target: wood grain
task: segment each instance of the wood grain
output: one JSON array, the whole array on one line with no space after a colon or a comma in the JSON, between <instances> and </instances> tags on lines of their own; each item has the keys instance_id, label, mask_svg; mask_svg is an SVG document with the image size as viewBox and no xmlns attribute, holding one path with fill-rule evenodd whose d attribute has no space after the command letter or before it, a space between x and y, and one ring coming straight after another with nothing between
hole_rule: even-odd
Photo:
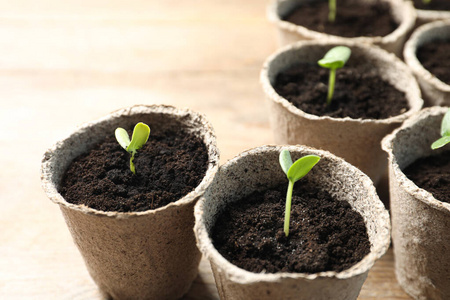
<instances>
[{"instance_id":1,"label":"wood grain","mask_svg":"<svg viewBox=\"0 0 450 300\"><path fill-rule=\"evenodd\" d=\"M17 0L13 1L0 0L0 226L0 299L101 299L101 295L90 278L57 207L48 200L40 188L39 170L41 157L47 147L82 123L99 117L121 107L141 103L146 104L161 103L190 108L205 114L215 128L223 163L245 149L273 142L262 92L259 83L259 72L264 59L275 50L275 33L265 17L266 1L258 0L193 0L177 1L133 0L129 1L107 0L75 1L38 0L34 1ZM361 292L360 299L409 299L396 282L393 270L393 256L391 251L375 265ZM202 259L199 276L184 299L219 299L207 260Z\"/></svg>"}]
</instances>

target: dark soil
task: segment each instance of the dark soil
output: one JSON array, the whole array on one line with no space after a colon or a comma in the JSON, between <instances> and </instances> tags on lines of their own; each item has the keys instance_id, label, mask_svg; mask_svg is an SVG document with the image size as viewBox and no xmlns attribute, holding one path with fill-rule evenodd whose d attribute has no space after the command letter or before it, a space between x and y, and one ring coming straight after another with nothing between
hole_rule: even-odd
<instances>
[{"instance_id":1,"label":"dark soil","mask_svg":"<svg viewBox=\"0 0 450 300\"><path fill-rule=\"evenodd\" d=\"M316 64L298 64L283 72L277 75L274 88L278 94L288 100L299 109L307 113L319 116L328 116L338 118L349 117L355 119L384 119L404 113L410 108L404 93L398 90L387 82L383 81L378 75L373 72L363 72L352 66L350 62L345 67L336 71L336 80L335 89L331 105L326 104L328 89L329 70L321 67Z\"/></svg>"},{"instance_id":2,"label":"dark soil","mask_svg":"<svg viewBox=\"0 0 450 300\"><path fill-rule=\"evenodd\" d=\"M87 153L75 159L69 167L62 181L60 192L69 203L82 204L101 211L135 212L158 208L164 206L181 198L197 187L205 175L208 162L208 155L204 143L198 138L180 129L172 132L162 132L152 127L150 138L143 148L139 150L134 159L136 175L131 172L129 166L130 154L123 149L115 139L114 132L103 142Z\"/></svg>"},{"instance_id":3,"label":"dark soil","mask_svg":"<svg viewBox=\"0 0 450 300\"><path fill-rule=\"evenodd\" d=\"M429 71L446 84L450 84L450 41L436 40L437 41L430 42L423 45L417 50L417 57L425 69ZM449 3L450 5L450 0L447 0Z\"/></svg>"},{"instance_id":4,"label":"dark soil","mask_svg":"<svg viewBox=\"0 0 450 300\"><path fill-rule=\"evenodd\" d=\"M419 187L428 191L437 199L443 202L450 203L450 150L437 155L435 155L419 159L407 167L404 171L405 175Z\"/></svg>"},{"instance_id":5,"label":"dark soil","mask_svg":"<svg viewBox=\"0 0 450 300\"><path fill-rule=\"evenodd\" d=\"M353 37L364 36L368 37L381 36L386 36L395 30L398 26L391 16L388 4L378 1L373 4L362 4L362 1L346 0L337 0L336 18L333 23L328 21L328 1L310 1L301 5L295 9L288 15L283 17L283 19L290 22L307 28L311 30L343 37Z\"/></svg>"},{"instance_id":6,"label":"dark soil","mask_svg":"<svg viewBox=\"0 0 450 300\"><path fill-rule=\"evenodd\" d=\"M422 0L413 0L414 6L414 7L418 9L429 10L439 10L446 11L450 10L450 1L448 0L431 0L431 2L429 4L425 5Z\"/></svg>"},{"instance_id":7,"label":"dark soil","mask_svg":"<svg viewBox=\"0 0 450 300\"><path fill-rule=\"evenodd\" d=\"M261 192L256 192L247 197L229 206L218 218L212 233L213 244L220 253L228 260L239 267L252 272L265 272L272 273L281 272L314 273L325 271L341 271L350 267L359 261L370 252L370 244L364 222L361 215L352 209L347 202L334 200L327 192L319 191L315 184L309 184L305 181L295 184L292 202L292 210L289 236L286 238L283 230L284 222L285 201L287 186L281 186Z\"/></svg>"}]
</instances>

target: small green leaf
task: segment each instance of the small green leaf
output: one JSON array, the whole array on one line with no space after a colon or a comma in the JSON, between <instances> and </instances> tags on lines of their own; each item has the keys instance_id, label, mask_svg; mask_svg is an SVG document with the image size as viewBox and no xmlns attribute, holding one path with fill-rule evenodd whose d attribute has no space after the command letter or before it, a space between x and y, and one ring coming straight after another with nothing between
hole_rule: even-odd
<instances>
[{"instance_id":1,"label":"small green leaf","mask_svg":"<svg viewBox=\"0 0 450 300\"><path fill-rule=\"evenodd\" d=\"M287 175L289 169L292 165L293 164L291 156L289 151L285 149L280 152L279 161L281 167L285 174Z\"/></svg>"},{"instance_id":2,"label":"small green leaf","mask_svg":"<svg viewBox=\"0 0 450 300\"><path fill-rule=\"evenodd\" d=\"M342 68L348 60L351 54L351 49L345 46L336 46L328 51L322 59L318 61L319 65L325 68L334 69Z\"/></svg>"},{"instance_id":3,"label":"small green leaf","mask_svg":"<svg viewBox=\"0 0 450 300\"><path fill-rule=\"evenodd\" d=\"M434 142L431 146L432 149L434 150L442 147L449 143L450 143L450 135L442 137Z\"/></svg>"},{"instance_id":4,"label":"small green leaf","mask_svg":"<svg viewBox=\"0 0 450 300\"><path fill-rule=\"evenodd\" d=\"M287 174L288 179L293 182L295 182L302 178L317 164L320 159L320 157L315 155L308 155L299 159L293 163L289 170Z\"/></svg>"},{"instance_id":5,"label":"small green leaf","mask_svg":"<svg viewBox=\"0 0 450 300\"><path fill-rule=\"evenodd\" d=\"M444 116L441 125L441 136L450 136L450 107Z\"/></svg>"},{"instance_id":6,"label":"small green leaf","mask_svg":"<svg viewBox=\"0 0 450 300\"><path fill-rule=\"evenodd\" d=\"M116 139L121 146L126 150L130 143L129 135L128 134L126 130L122 128L117 128L115 131L115 135Z\"/></svg>"},{"instance_id":7,"label":"small green leaf","mask_svg":"<svg viewBox=\"0 0 450 300\"><path fill-rule=\"evenodd\" d=\"M126 150L129 152L135 152L135 151L140 149L146 143L148 139L150 134L150 130L149 126L141 122L137 124L134 128L131 141Z\"/></svg>"}]
</instances>

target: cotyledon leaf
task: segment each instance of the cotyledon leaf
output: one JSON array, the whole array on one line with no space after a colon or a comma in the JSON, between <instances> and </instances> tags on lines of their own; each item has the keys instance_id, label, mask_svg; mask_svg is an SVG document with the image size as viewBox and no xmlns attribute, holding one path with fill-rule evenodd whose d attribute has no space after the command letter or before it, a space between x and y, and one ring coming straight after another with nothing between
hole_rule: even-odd
<instances>
[{"instance_id":1,"label":"cotyledon leaf","mask_svg":"<svg viewBox=\"0 0 450 300\"><path fill-rule=\"evenodd\" d=\"M148 139L150 134L150 130L149 126L141 122L137 124L136 123L135 129L134 127L132 138L130 143L127 148L127 151L132 152L133 152L140 149L146 143Z\"/></svg>"},{"instance_id":2,"label":"cotyledon leaf","mask_svg":"<svg viewBox=\"0 0 450 300\"><path fill-rule=\"evenodd\" d=\"M308 155L301 158L294 162L288 171L287 176L290 181L295 182L302 178L317 164L320 159L320 157L315 155Z\"/></svg>"},{"instance_id":3,"label":"cotyledon leaf","mask_svg":"<svg viewBox=\"0 0 450 300\"><path fill-rule=\"evenodd\" d=\"M115 135L116 139L121 146L122 147L126 150L130 143L129 135L128 134L126 130L122 128L117 128L115 131Z\"/></svg>"}]
</instances>

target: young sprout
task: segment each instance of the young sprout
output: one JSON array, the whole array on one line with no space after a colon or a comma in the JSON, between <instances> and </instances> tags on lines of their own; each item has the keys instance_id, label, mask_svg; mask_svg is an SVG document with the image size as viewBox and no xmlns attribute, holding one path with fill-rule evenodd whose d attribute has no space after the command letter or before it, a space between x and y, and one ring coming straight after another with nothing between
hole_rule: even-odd
<instances>
[{"instance_id":1,"label":"young sprout","mask_svg":"<svg viewBox=\"0 0 450 300\"><path fill-rule=\"evenodd\" d=\"M308 174L309 171L317 164L321 157L314 155L307 155L299 159L293 163L291 157L289 150L283 150L280 152L279 161L282 169L287 176L289 183L286 197L285 220L284 227L284 231L287 238L289 234L290 217L292 197L294 183Z\"/></svg>"},{"instance_id":2,"label":"young sprout","mask_svg":"<svg viewBox=\"0 0 450 300\"><path fill-rule=\"evenodd\" d=\"M330 105L333 96L334 90L336 73L336 69L342 68L348 60L351 54L350 48L343 46L338 46L329 50L322 59L317 62L322 67L330 69L329 81L328 88L327 105Z\"/></svg>"},{"instance_id":3,"label":"young sprout","mask_svg":"<svg viewBox=\"0 0 450 300\"><path fill-rule=\"evenodd\" d=\"M450 107L442 119L441 129L440 134L441 134L441 138L435 141L431 146L433 150L444 146L449 143L450 143Z\"/></svg>"},{"instance_id":4,"label":"young sprout","mask_svg":"<svg viewBox=\"0 0 450 300\"><path fill-rule=\"evenodd\" d=\"M130 169L133 174L136 174L135 167L133 160L137 150L141 149L143 145L147 142L148 138L149 138L150 130L149 126L141 122L136 124L134 128L131 141L130 142L129 136L126 130L122 128L117 128L115 131L115 136L120 145L128 152L131 154L130 163Z\"/></svg>"},{"instance_id":5,"label":"young sprout","mask_svg":"<svg viewBox=\"0 0 450 300\"><path fill-rule=\"evenodd\" d=\"M329 22L333 23L335 21L336 15L336 0L329 0L329 9L328 18ZM428 0L425 0L422 1L427 1Z\"/></svg>"}]
</instances>

